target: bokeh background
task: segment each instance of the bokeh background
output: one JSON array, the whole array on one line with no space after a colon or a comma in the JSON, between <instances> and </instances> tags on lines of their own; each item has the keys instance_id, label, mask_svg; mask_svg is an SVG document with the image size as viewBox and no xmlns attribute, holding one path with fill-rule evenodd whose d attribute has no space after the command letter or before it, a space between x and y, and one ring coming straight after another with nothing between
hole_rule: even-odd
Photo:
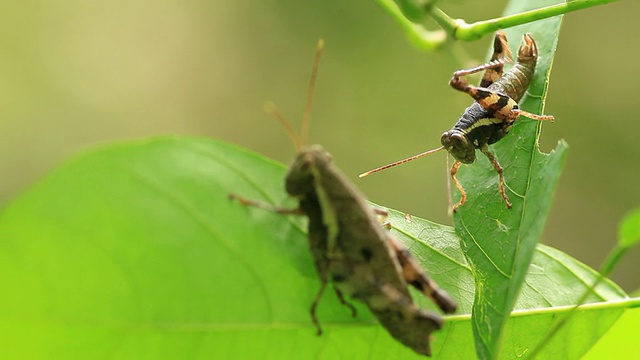
<instances>
[{"instance_id":1,"label":"bokeh background","mask_svg":"<svg viewBox=\"0 0 640 360\"><path fill-rule=\"evenodd\" d=\"M263 112L263 103L271 99L295 124L301 120L316 40L324 36L326 45L317 86L311 126L311 140L329 148L340 167L376 202L444 224L453 223L447 215L445 155L441 153L359 181L357 173L439 145L440 134L451 127L470 100L447 86L452 71L483 58L491 41L491 35L473 43L453 43L448 51L429 53L416 48L386 12L374 0L338 0L310 1L272 0L245 2L157 0L153 1L9 0L0 4L0 203L2 207L57 165L83 150L114 141L165 134L176 134L212 137L239 144L286 163L293 158L293 147L279 125ZM553 69L546 112L556 116L556 123L544 125L541 148L548 151L563 137L571 147L543 241L597 268L615 242L618 222L626 212L640 204L639 130L637 90L640 71L637 15L640 11L640 2L627 0L566 15ZM443 11L471 22L499 16L507 1L441 1ZM632 251L612 277L629 292L640 288L640 250Z\"/></svg>"}]
</instances>

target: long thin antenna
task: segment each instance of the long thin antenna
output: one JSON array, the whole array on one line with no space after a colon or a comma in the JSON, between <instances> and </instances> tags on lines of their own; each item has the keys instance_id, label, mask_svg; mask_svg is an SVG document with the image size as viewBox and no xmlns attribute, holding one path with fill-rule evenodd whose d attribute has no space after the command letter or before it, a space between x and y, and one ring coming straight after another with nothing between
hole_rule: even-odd
<instances>
[{"instance_id":1,"label":"long thin antenna","mask_svg":"<svg viewBox=\"0 0 640 360\"><path fill-rule=\"evenodd\" d=\"M364 177L376 172L380 171L411 161L430 154L440 151L444 149L444 146L441 146L441 147L424 152L410 157L393 163L388 164L372 170L366 172L359 175L360 178Z\"/></svg>"},{"instance_id":2,"label":"long thin antenna","mask_svg":"<svg viewBox=\"0 0 640 360\"><path fill-rule=\"evenodd\" d=\"M317 44L317 49L313 65L312 72L307 95L306 104L301 132L300 141L302 146L307 145L309 129L310 117L314 91L320 60L324 46L324 40L320 38Z\"/></svg>"},{"instance_id":3,"label":"long thin antenna","mask_svg":"<svg viewBox=\"0 0 640 360\"><path fill-rule=\"evenodd\" d=\"M286 119L282 113L278 110L275 104L271 102L264 103L264 111L268 113L281 123L285 129L288 135L291 139L294 145L296 153L300 152L302 144L300 138L293 127Z\"/></svg>"}]
</instances>

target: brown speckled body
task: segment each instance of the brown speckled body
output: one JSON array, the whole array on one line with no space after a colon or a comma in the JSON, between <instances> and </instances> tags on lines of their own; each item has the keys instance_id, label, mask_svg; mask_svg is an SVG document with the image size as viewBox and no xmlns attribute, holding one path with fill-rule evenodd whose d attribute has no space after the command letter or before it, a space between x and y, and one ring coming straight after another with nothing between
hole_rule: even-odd
<instances>
[{"instance_id":1,"label":"brown speckled body","mask_svg":"<svg viewBox=\"0 0 640 360\"><path fill-rule=\"evenodd\" d=\"M309 239L317 270L324 287L326 282L331 280L340 298L343 293L361 301L367 305L393 337L420 354L430 355L429 341L431 333L441 328L442 320L439 315L422 310L415 305L408 291L408 284L413 285L436 302L445 313L455 312L456 303L431 280L406 248L386 230L381 225L375 213L362 194L331 161L331 156L321 147L316 145L302 149L286 176L286 189L289 194L299 199L302 212L309 217Z\"/></svg>"}]
</instances>

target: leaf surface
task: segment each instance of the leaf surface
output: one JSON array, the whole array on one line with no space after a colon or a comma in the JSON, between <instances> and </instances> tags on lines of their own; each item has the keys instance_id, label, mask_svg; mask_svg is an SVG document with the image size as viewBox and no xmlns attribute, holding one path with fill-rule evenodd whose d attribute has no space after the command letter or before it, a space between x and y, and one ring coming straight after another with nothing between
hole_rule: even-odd
<instances>
[{"instance_id":1,"label":"leaf surface","mask_svg":"<svg viewBox=\"0 0 640 360\"><path fill-rule=\"evenodd\" d=\"M464 252L475 276L476 298L473 309L473 326L478 357L482 359L496 358L500 351L503 329L519 294L528 268L541 235L550 209L553 196L566 156L566 144L562 141L549 155L539 152L538 143L542 123L521 116L514 125L510 133L490 148L504 169L506 191L513 205L512 209L507 209L498 191L498 175L486 157L478 152L478 161L474 164L462 167L459 178L468 195L467 203L459 208L454 217L455 228L462 240ZM531 33L537 42L539 55L535 76L520 105L524 110L542 115L551 67L557 44L562 17L559 16L504 30L515 58L523 33ZM518 0L510 2L504 15L517 13L553 4L554 0L535 2ZM555 119L562 122L567 119Z\"/></svg>"},{"instance_id":2,"label":"leaf surface","mask_svg":"<svg viewBox=\"0 0 640 360\"><path fill-rule=\"evenodd\" d=\"M3 339L3 355L8 358L191 358L358 359L419 358L415 353L393 340L364 307L357 303L359 317L353 318L329 290L320 304L318 315L326 333L317 337L308 310L319 286L301 219L243 206L227 199L230 192L278 205L295 206L286 196L283 188L284 166L256 154L215 140L171 137L112 145L83 154L59 167L9 205L0 216L0 284L0 335ZM444 288L460 302L461 311L447 321L444 329L434 335L434 355L444 359L474 356L470 317L474 280L453 229L414 218L409 224L401 213L392 212L390 219L397 233ZM504 352L534 345L533 331L543 331L553 319L554 306L569 304L594 278L595 272L568 256L547 247L539 247L517 307L528 310L507 321ZM580 315L581 321L589 321L591 326L566 327L595 339L616 319L627 295L607 280L600 285L593 300L607 302ZM570 349L572 355L584 353L590 344ZM416 295L419 304L430 306L424 298Z\"/></svg>"}]
</instances>

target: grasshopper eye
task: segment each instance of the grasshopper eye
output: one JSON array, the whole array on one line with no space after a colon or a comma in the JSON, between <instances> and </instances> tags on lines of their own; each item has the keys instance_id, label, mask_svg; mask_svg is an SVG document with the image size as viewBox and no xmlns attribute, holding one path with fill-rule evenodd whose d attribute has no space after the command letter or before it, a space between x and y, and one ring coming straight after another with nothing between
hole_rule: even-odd
<instances>
[{"instance_id":1,"label":"grasshopper eye","mask_svg":"<svg viewBox=\"0 0 640 360\"><path fill-rule=\"evenodd\" d=\"M465 134L456 130L450 130L442 134L441 142L445 149L457 160L463 163L473 163L475 160L475 146L469 140Z\"/></svg>"},{"instance_id":2,"label":"grasshopper eye","mask_svg":"<svg viewBox=\"0 0 640 360\"><path fill-rule=\"evenodd\" d=\"M315 156L311 153L307 153L303 156L302 157L302 161L300 165L301 170L306 171L308 171L314 163L315 161Z\"/></svg>"}]
</instances>

